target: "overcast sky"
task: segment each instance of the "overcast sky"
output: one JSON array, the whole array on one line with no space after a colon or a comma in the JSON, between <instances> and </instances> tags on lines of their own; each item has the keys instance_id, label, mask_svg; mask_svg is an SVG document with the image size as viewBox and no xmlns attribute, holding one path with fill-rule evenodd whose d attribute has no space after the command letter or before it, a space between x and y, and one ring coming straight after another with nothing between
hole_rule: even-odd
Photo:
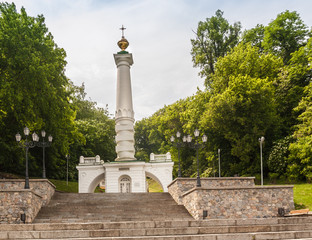
<instances>
[{"instance_id":1,"label":"overcast sky","mask_svg":"<svg viewBox=\"0 0 312 240\"><path fill-rule=\"evenodd\" d=\"M28 15L33 16L43 14L46 20L46 24L59 47L64 48L67 54L67 60L66 75L77 85L85 84L87 97L97 102L101 108L108 104L109 112L113 114L115 110L116 70L113 54L121 50L116 46L121 37L120 28L122 24L126 27L125 36L130 44L127 50L133 54L134 64L131 69L133 101L136 121L149 116L162 107L173 103L179 99L195 94L198 88L203 89L203 80L198 75L199 69L193 67L190 54L191 48L190 38L195 38L192 30L196 30L199 22L214 15L217 9L224 11L224 16L231 24L237 21L241 22L243 29L253 28L257 24L267 25L270 21L276 18L277 14L287 10L298 12L307 26L312 27L312 0L306 0L151 0L36 0L14 0L19 11L22 5L26 8Z\"/></svg>"}]
</instances>

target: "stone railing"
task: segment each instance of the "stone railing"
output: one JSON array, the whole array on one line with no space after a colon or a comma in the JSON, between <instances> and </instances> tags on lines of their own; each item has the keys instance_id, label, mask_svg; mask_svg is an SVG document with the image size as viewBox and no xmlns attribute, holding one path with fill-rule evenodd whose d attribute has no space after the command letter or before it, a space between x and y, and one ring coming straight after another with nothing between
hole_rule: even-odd
<instances>
[{"instance_id":1,"label":"stone railing","mask_svg":"<svg viewBox=\"0 0 312 240\"><path fill-rule=\"evenodd\" d=\"M45 179L30 179L30 189L24 189L25 180L21 179L0 179L0 223L22 223L21 215L25 213L25 223L31 223L34 219L42 206L48 204L55 191L55 187L49 180Z\"/></svg>"},{"instance_id":2,"label":"stone railing","mask_svg":"<svg viewBox=\"0 0 312 240\"><path fill-rule=\"evenodd\" d=\"M226 177L222 178L201 178L201 186L205 188L220 187L231 187L235 186L240 187L250 187L255 186L254 181L255 177ZM168 187L168 191L174 199L179 205L183 205L182 195L188 191L196 187L196 178L176 178Z\"/></svg>"},{"instance_id":3,"label":"stone railing","mask_svg":"<svg viewBox=\"0 0 312 240\"><path fill-rule=\"evenodd\" d=\"M278 209L283 208L287 212L294 209L293 192L293 186L259 186L255 187L236 187L194 188L182 195L183 204L193 217L198 220L205 218L209 219L226 218L228 219L233 218L269 218L278 216Z\"/></svg>"},{"instance_id":4,"label":"stone railing","mask_svg":"<svg viewBox=\"0 0 312 240\"><path fill-rule=\"evenodd\" d=\"M88 157L80 156L79 161L79 165L99 165L103 163L102 161L101 163L100 156L98 155L94 157Z\"/></svg>"},{"instance_id":5,"label":"stone railing","mask_svg":"<svg viewBox=\"0 0 312 240\"><path fill-rule=\"evenodd\" d=\"M171 155L169 151L168 153L164 154L159 154L157 155L153 153L150 154L150 163L161 162L172 162Z\"/></svg>"}]
</instances>

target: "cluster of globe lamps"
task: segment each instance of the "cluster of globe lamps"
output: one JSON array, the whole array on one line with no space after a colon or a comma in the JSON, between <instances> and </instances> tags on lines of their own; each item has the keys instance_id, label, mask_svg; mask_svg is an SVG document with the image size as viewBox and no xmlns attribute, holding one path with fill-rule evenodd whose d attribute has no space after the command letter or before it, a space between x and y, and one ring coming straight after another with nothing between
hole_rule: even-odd
<instances>
[{"instance_id":1,"label":"cluster of globe lamps","mask_svg":"<svg viewBox=\"0 0 312 240\"><path fill-rule=\"evenodd\" d=\"M192 142L192 137L191 135L183 136L182 139L182 143L180 139L181 135L182 134L178 131L176 134L177 139L175 142L175 137L173 136L171 136L170 140L172 143L178 150L178 177L181 177L180 157L180 148L185 145L190 147L196 149L197 163L197 181L196 185L197 187L201 187L201 184L199 172L199 160L198 151L199 149L204 147L206 142L207 142L207 136L204 134L202 137L202 143L199 142L199 138L200 132L197 128L194 132L195 140L195 142Z\"/></svg>"},{"instance_id":2,"label":"cluster of globe lamps","mask_svg":"<svg viewBox=\"0 0 312 240\"><path fill-rule=\"evenodd\" d=\"M46 178L45 158L45 148L51 146L51 145L53 138L50 134L48 137L48 141L46 143L45 139L46 133L43 129L41 132L42 140L43 141L39 142L39 136L35 132L31 134L32 136L32 141L27 139L30 134L30 131L28 127L24 127L24 134L26 138L23 142L22 140L21 142L22 138L21 134L17 133L15 136L16 140L19 144L19 147L24 148L25 148L26 156L26 161L25 180L25 189L29 189L29 183L28 164L28 154L29 148L32 148L36 146L44 148L43 149L43 178Z\"/></svg>"}]
</instances>

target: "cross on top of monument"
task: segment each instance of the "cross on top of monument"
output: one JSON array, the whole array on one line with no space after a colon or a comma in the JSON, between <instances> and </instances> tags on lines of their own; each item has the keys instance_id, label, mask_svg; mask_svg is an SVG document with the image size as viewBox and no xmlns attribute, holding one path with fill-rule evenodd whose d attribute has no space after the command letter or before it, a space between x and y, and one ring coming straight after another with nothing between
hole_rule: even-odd
<instances>
[{"instance_id":1,"label":"cross on top of monument","mask_svg":"<svg viewBox=\"0 0 312 240\"><path fill-rule=\"evenodd\" d=\"M127 39L125 39L124 35L124 31L126 28L122 25L123 26L119 29L122 31L122 39L118 41L117 45L119 46L122 51L121 52L123 53L128 53L124 51L126 50L125 49L129 46L129 41L128 43Z\"/></svg>"},{"instance_id":2,"label":"cross on top of monument","mask_svg":"<svg viewBox=\"0 0 312 240\"><path fill-rule=\"evenodd\" d=\"M122 25L123 26L119 29L122 30L122 38L124 38L124 31L126 28Z\"/></svg>"}]
</instances>

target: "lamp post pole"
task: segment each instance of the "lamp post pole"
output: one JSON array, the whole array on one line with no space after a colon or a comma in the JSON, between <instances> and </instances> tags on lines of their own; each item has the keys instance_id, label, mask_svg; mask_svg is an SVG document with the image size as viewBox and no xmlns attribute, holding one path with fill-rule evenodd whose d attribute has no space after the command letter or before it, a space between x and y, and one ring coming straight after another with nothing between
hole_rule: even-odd
<instances>
[{"instance_id":1,"label":"lamp post pole","mask_svg":"<svg viewBox=\"0 0 312 240\"><path fill-rule=\"evenodd\" d=\"M195 139L195 143L193 145L191 144L192 140L192 138L189 134L187 137L187 141L190 145L191 147L196 149L197 165L197 180L196 187L201 187L201 182L199 172L199 149L204 147L204 145L207 141L207 136L205 135L203 135L202 140L203 144L199 143L199 142L198 138L200 133L198 129L197 128L194 132Z\"/></svg>"},{"instance_id":2,"label":"lamp post pole","mask_svg":"<svg viewBox=\"0 0 312 240\"><path fill-rule=\"evenodd\" d=\"M219 179L221 176L221 166L220 161L221 163L221 158L220 153L221 155L221 149L218 149L218 156L219 170Z\"/></svg>"},{"instance_id":3,"label":"lamp post pole","mask_svg":"<svg viewBox=\"0 0 312 240\"><path fill-rule=\"evenodd\" d=\"M67 163L67 175L66 179L67 185L68 187L68 164L70 156L69 154L66 155Z\"/></svg>"},{"instance_id":4,"label":"lamp post pole","mask_svg":"<svg viewBox=\"0 0 312 240\"><path fill-rule=\"evenodd\" d=\"M263 186L263 164L262 149L262 145L265 139L263 136L260 138L259 137L260 149L260 154L261 168L261 186Z\"/></svg>"},{"instance_id":5,"label":"lamp post pole","mask_svg":"<svg viewBox=\"0 0 312 240\"><path fill-rule=\"evenodd\" d=\"M50 147L53 139L51 135L48 136L48 142L45 141L46 132L43 129L41 132L42 140L42 142L38 142L37 145L38 147L42 147L43 149L43 171L42 176L44 180L46 178L46 174L45 159L45 149L46 147Z\"/></svg>"},{"instance_id":6,"label":"lamp post pole","mask_svg":"<svg viewBox=\"0 0 312 240\"><path fill-rule=\"evenodd\" d=\"M30 131L28 127L25 127L24 130L24 134L26 137L25 141L21 142L22 137L21 136L18 132L15 136L16 137L16 141L19 143L19 147L24 148L25 148L26 157L25 170L25 189L29 189L30 188L29 183L28 163L28 154L29 148L32 148L36 146L36 143L39 139L38 135L34 132L32 135L33 142L28 140L28 136L30 133Z\"/></svg>"},{"instance_id":7,"label":"lamp post pole","mask_svg":"<svg viewBox=\"0 0 312 240\"><path fill-rule=\"evenodd\" d=\"M178 149L178 177L181 177L181 173L180 158L180 150L183 145L184 144L180 141L181 133L178 131L176 134L177 140L175 143L175 137L173 136L171 136L170 140L174 146ZM186 141L186 137L184 135L183 140L184 143Z\"/></svg>"}]
</instances>

